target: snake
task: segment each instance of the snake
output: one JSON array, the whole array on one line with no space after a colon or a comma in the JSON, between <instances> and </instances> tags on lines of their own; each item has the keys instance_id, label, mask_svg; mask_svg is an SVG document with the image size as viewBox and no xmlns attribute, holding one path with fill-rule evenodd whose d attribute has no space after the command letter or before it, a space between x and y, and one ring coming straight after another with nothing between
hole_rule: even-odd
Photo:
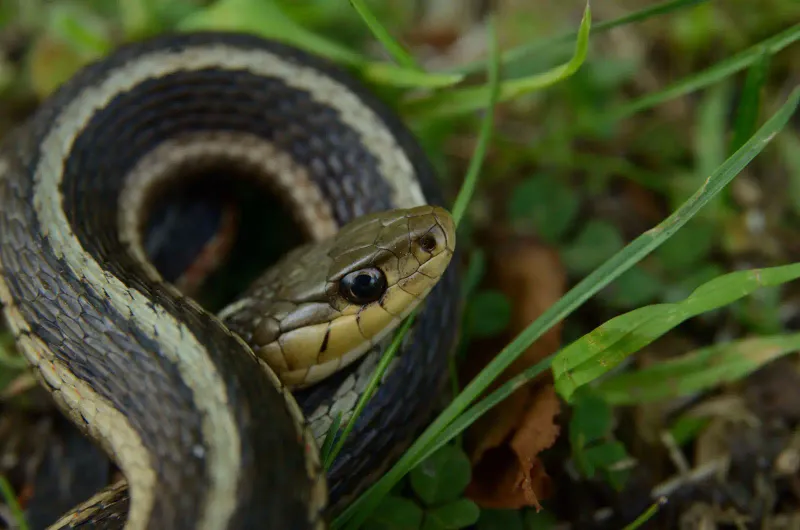
<instances>
[{"instance_id":1,"label":"snake","mask_svg":"<svg viewBox=\"0 0 800 530\"><path fill-rule=\"evenodd\" d=\"M347 69L295 46L253 35L222 30L164 34L124 44L78 71L40 104L33 115L3 138L0 155L0 303L19 350L62 413L112 459L125 476L61 516L50 528L259 529L301 530L326 528L335 510L365 488L397 458L432 412L446 382L447 360L455 345L460 310L458 272L453 262L456 230L434 168L420 142L391 107ZM148 218L172 185L193 186L202 175L223 189L239 181L276 196L288 212L286 222L301 229L295 245L217 312L206 308L164 278L146 251ZM417 309L415 322L331 467L322 466L319 448L337 413L345 424L400 322ZM288 231L282 223L255 227L266 242Z\"/></svg>"}]
</instances>

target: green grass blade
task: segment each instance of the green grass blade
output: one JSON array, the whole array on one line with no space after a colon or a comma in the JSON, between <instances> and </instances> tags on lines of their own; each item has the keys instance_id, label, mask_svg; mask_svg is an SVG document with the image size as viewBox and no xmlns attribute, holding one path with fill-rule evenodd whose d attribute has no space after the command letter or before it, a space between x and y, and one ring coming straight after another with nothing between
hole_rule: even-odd
<instances>
[{"instance_id":1,"label":"green grass blade","mask_svg":"<svg viewBox=\"0 0 800 530\"><path fill-rule=\"evenodd\" d=\"M734 126L734 133L729 150L733 152L740 147L752 135L756 128L761 107L761 93L769 72L770 55L765 48L759 59L750 66L743 86Z\"/></svg>"},{"instance_id":2,"label":"green grass blade","mask_svg":"<svg viewBox=\"0 0 800 530\"><path fill-rule=\"evenodd\" d=\"M666 505L667 501L667 497L661 497L630 524L625 526L623 530L636 530L656 515L662 506Z\"/></svg>"},{"instance_id":3,"label":"green grass blade","mask_svg":"<svg viewBox=\"0 0 800 530\"><path fill-rule=\"evenodd\" d=\"M341 425L342 413L340 412L335 415L331 425L329 428L324 441L320 450L320 456L324 466L327 470L329 467L329 462L333 463L333 458L331 458L331 453L336 435L339 431Z\"/></svg>"},{"instance_id":4,"label":"green grass blade","mask_svg":"<svg viewBox=\"0 0 800 530\"><path fill-rule=\"evenodd\" d=\"M608 30L625 25L643 21L656 16L663 15L707 2L709 0L668 0L609 21L600 22L594 25L592 32L595 35ZM501 64L505 65L554 47L566 44L578 38L579 31L572 31L554 37L526 43L505 52L501 55ZM477 61L456 67L451 71L467 74L475 73L486 68L486 61Z\"/></svg>"},{"instance_id":5,"label":"green grass blade","mask_svg":"<svg viewBox=\"0 0 800 530\"><path fill-rule=\"evenodd\" d=\"M5 476L0 475L0 492L5 499L11 513L12 519L20 530L29 530L29 526L25 518L24 513L19 504L13 489Z\"/></svg>"},{"instance_id":6,"label":"green grass blade","mask_svg":"<svg viewBox=\"0 0 800 530\"><path fill-rule=\"evenodd\" d=\"M461 188L452 208L452 215L456 224L459 225L476 189L479 175L487 152L494 122L494 110L500 94L499 80L500 76L498 56L497 41L493 19L488 26L490 55L495 58L489 62L488 85L488 102L485 116L481 124L476 148L471 159Z\"/></svg>"},{"instance_id":7,"label":"green grass blade","mask_svg":"<svg viewBox=\"0 0 800 530\"><path fill-rule=\"evenodd\" d=\"M388 63L373 62L363 64L359 69L361 76L368 81L378 84L392 86L400 88L442 88L454 85L462 81L464 76L460 74L440 73L433 73L399 67Z\"/></svg>"},{"instance_id":8,"label":"green grass blade","mask_svg":"<svg viewBox=\"0 0 800 530\"><path fill-rule=\"evenodd\" d=\"M405 336L412 325L418 311L414 310L403 322L400 326L391 344L384 352L364 391L361 395L352 415L335 445L328 455L324 464L327 469L335 460L344 445L358 418L369 400L373 396L374 392L400 347Z\"/></svg>"},{"instance_id":9,"label":"green grass blade","mask_svg":"<svg viewBox=\"0 0 800 530\"><path fill-rule=\"evenodd\" d=\"M767 39L730 58L720 62L697 74L683 79L664 89L650 94L610 111L610 119L618 120L684 95L714 84L748 67L761 60L764 54L773 55L800 39L800 23L783 32Z\"/></svg>"},{"instance_id":10,"label":"green grass blade","mask_svg":"<svg viewBox=\"0 0 800 530\"><path fill-rule=\"evenodd\" d=\"M766 364L780 357L800 350L800 333L784 335L750 338L700 349L686 355L665 361L644 369L612 376L599 383L593 390L612 405L630 405L682 397L705 391L724 383L730 383L745 377Z\"/></svg>"},{"instance_id":11,"label":"green grass blade","mask_svg":"<svg viewBox=\"0 0 800 530\"><path fill-rule=\"evenodd\" d=\"M402 478L437 439L444 430L477 399L500 374L518 358L527 347L599 291L613 281L665 241L690 219L757 155L784 126L795 110L800 99L800 88L794 90L786 102L759 130L756 134L709 177L700 190L665 221L638 238L580 282L507 345L464 389L430 425L392 468L366 492L346 509L332 524L332 529L346 528L356 530L397 482Z\"/></svg>"},{"instance_id":12,"label":"green grass blade","mask_svg":"<svg viewBox=\"0 0 800 530\"><path fill-rule=\"evenodd\" d=\"M553 362L553 371L556 389L567 402L578 388L595 380L617 366L626 358L688 319L698 315L727 305L747 295L764 286L774 286L800 278L800 263L773 268L739 271L718 277L701 286L681 302L646 306L614 318L595 329L559 352ZM723 372L722 366L715 366L717 375ZM735 367L731 364L727 367L731 370Z\"/></svg>"},{"instance_id":13,"label":"green grass blade","mask_svg":"<svg viewBox=\"0 0 800 530\"><path fill-rule=\"evenodd\" d=\"M400 65L409 70L422 70L411 55L407 52L400 43L393 38L388 31L372 13L362 0L350 0L350 4L356 11L364 22L372 32L375 37L383 46L394 60Z\"/></svg>"},{"instance_id":14,"label":"green grass blade","mask_svg":"<svg viewBox=\"0 0 800 530\"><path fill-rule=\"evenodd\" d=\"M447 117L471 112L485 108L490 95L490 87L485 85L460 89L455 89L437 93L402 104L401 109L403 113L411 118L422 118ZM587 3L580 26L573 56L569 61L546 72L521 78L514 79L500 83L497 101L504 101L545 88L561 81L575 73L583 63L587 55L591 21L591 10Z\"/></svg>"}]
</instances>

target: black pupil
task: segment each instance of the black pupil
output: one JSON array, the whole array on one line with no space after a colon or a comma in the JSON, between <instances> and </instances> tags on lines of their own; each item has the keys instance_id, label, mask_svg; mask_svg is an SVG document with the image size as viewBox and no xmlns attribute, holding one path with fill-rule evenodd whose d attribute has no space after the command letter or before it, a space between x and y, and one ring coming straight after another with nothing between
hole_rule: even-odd
<instances>
[{"instance_id":1,"label":"black pupil","mask_svg":"<svg viewBox=\"0 0 800 530\"><path fill-rule=\"evenodd\" d=\"M366 269L368 270L357 271L345 276L342 280L342 295L350 301L354 303L362 304L372 302L378 299L383 294L385 287L385 278L379 270L375 269Z\"/></svg>"},{"instance_id":2,"label":"black pupil","mask_svg":"<svg viewBox=\"0 0 800 530\"><path fill-rule=\"evenodd\" d=\"M366 274L361 274L356 277L353 288L356 293L359 291L364 292L364 291L368 292L371 287L376 283L376 279L374 276L364 273Z\"/></svg>"}]
</instances>

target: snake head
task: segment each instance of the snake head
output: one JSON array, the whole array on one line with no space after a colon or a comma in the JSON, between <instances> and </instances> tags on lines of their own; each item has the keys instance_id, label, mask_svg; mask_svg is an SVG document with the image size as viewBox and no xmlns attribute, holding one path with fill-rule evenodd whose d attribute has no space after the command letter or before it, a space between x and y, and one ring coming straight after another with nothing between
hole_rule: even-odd
<instances>
[{"instance_id":1,"label":"snake head","mask_svg":"<svg viewBox=\"0 0 800 530\"><path fill-rule=\"evenodd\" d=\"M291 253L270 272L270 280L261 284L274 284L277 270L285 271L271 303L260 308L256 328L249 342L259 356L268 363L287 386L299 389L321 380L358 359L396 328L408 314L418 306L437 283L451 261L455 247L456 228L451 215L443 208L426 205L408 209L397 209L363 216L346 225L330 240L302 247Z\"/></svg>"}]
</instances>

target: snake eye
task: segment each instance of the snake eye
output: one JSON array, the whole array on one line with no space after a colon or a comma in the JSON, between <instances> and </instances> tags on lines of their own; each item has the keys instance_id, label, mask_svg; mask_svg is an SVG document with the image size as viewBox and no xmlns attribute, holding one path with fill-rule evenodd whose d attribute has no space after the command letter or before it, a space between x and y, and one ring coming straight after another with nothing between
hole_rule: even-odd
<instances>
[{"instance_id":1,"label":"snake eye","mask_svg":"<svg viewBox=\"0 0 800 530\"><path fill-rule=\"evenodd\" d=\"M373 302L377 300L382 296L386 289L386 279L382 271L377 268L368 268L352 272L343 277L340 282L340 294L347 300L352 303L361 305Z\"/></svg>"}]
</instances>

